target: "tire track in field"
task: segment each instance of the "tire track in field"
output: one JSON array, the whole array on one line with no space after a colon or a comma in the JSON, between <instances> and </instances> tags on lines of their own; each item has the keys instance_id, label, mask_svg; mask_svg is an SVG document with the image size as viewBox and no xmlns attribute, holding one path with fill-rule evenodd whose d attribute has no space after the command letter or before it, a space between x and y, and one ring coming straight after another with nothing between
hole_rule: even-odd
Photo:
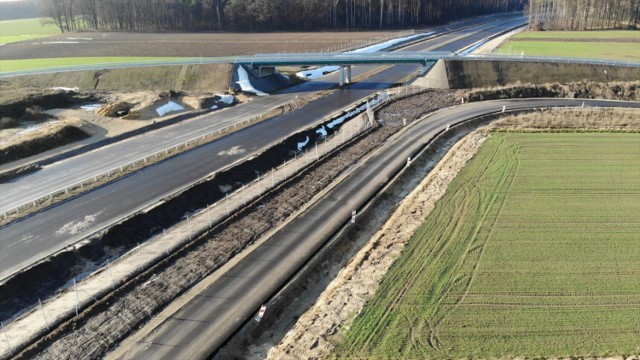
<instances>
[{"instance_id":1,"label":"tire track in field","mask_svg":"<svg viewBox=\"0 0 640 360\"><path fill-rule=\"evenodd\" d=\"M441 318L437 320L430 337L434 339L437 343L441 343L437 336L438 327L442 324L448 315L456 310L465 299L473 283L474 278L486 248L487 243L493 232L494 226L501 214L509 191L514 183L515 175L520 163L517 153L517 149L513 149L514 156L507 166L497 188L501 190L507 181L509 181L504 198L499 205L500 207L489 232L486 237L481 249L480 254L475 264L469 280L467 283L465 291L457 301L454 306L444 311ZM498 191L494 191L491 201L485 212L477 225L467 250L466 254L472 246L479 233L481 228L494 205L498 197ZM493 161L500 148L498 147L489 164ZM437 301L440 305L446 296L446 294ZM465 255L460 261L464 261ZM504 140L501 144L503 146Z\"/></svg>"},{"instance_id":2,"label":"tire track in field","mask_svg":"<svg viewBox=\"0 0 640 360\"><path fill-rule=\"evenodd\" d=\"M421 275L428 262L423 261L418 268L411 275L411 276L395 297L393 301L385 310L383 315L377 323L373 331L370 332L361 348L367 348L376 334L381 334L380 330L383 325L391 314L392 310L395 310L400 302L405 296L407 292ZM440 236L434 247L439 244L441 245L436 249L434 248L424 257L428 258L433 254L440 254L446 250L450 242ZM464 209L463 213L456 214L461 217L466 216L469 210L469 204L471 200L469 196L464 196L463 195L464 202L461 208ZM462 222L450 222L446 229L453 227L452 233L457 234L462 226ZM385 336L381 336L381 340L388 337L388 331L386 330L382 332ZM479 177L482 177L487 168L485 168ZM463 189L467 195L468 191L467 189Z\"/></svg>"},{"instance_id":3,"label":"tire track in field","mask_svg":"<svg viewBox=\"0 0 640 360\"><path fill-rule=\"evenodd\" d=\"M459 191L451 195L456 197L463 196L464 202L462 208L466 210L463 212L456 211L455 218L460 219L466 216L469 211L469 203L471 202L470 191L468 188L460 188L462 194L461 196ZM435 336L435 331L438 324L428 320L427 319L426 324L429 328L428 345L435 350L439 350L439 342ZM487 164L475 178L480 179L484 177L497 154L497 148L487 163ZM451 242L447 240L437 251L436 253L441 254L446 250ZM446 297L446 292L436 301L435 305L434 318L437 313L437 305ZM460 227L462 223L461 221L457 221L456 230L451 237L459 232ZM464 261L464 255L456 264L458 267L460 263ZM425 326L420 326L421 331ZM446 210L445 213L449 213ZM421 272L417 272L416 275Z\"/></svg>"},{"instance_id":4,"label":"tire track in field","mask_svg":"<svg viewBox=\"0 0 640 360\"><path fill-rule=\"evenodd\" d=\"M381 319L377 323L375 329L368 335L366 340L363 345L363 349L368 347L373 337L380 332L380 328L390 315L392 310L396 309L397 305L404 297L406 293L412 286L421 274L428 262L423 261L418 269L414 271L409 280L396 296L390 306L386 308ZM436 244L442 244L440 247L429 252L426 257L434 253L442 253L447 246L448 241L443 241L441 236ZM453 234L458 233L462 223L457 222L454 227ZM468 205L470 200L468 196L466 196L463 208L468 209ZM382 339L386 338L388 336L388 332L384 330L384 335ZM455 224L450 222L448 228ZM465 214L460 214L465 215L468 211L466 209Z\"/></svg>"}]
</instances>

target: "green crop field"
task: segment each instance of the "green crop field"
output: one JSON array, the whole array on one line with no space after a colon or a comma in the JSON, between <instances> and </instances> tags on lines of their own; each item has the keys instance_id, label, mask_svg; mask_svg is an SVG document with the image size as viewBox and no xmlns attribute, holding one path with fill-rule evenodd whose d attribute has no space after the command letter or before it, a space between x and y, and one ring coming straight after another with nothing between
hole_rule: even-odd
<instances>
[{"instance_id":1,"label":"green crop field","mask_svg":"<svg viewBox=\"0 0 640 360\"><path fill-rule=\"evenodd\" d=\"M61 34L59 28L52 24L42 25L39 18L34 18L30 19L8 20L0 21L0 44L4 44L39 38L57 34Z\"/></svg>"},{"instance_id":2,"label":"green crop field","mask_svg":"<svg viewBox=\"0 0 640 360\"><path fill-rule=\"evenodd\" d=\"M521 32L512 38L516 40L529 39L594 39L606 40L613 39L631 39L640 40L640 31L630 30L608 30L604 31L531 31Z\"/></svg>"},{"instance_id":3,"label":"green crop field","mask_svg":"<svg viewBox=\"0 0 640 360\"><path fill-rule=\"evenodd\" d=\"M503 54L541 56L555 56L581 58L606 59L622 61L640 61L640 31L545 31L543 32L525 32L518 34L497 49L497 53Z\"/></svg>"},{"instance_id":4,"label":"green crop field","mask_svg":"<svg viewBox=\"0 0 640 360\"><path fill-rule=\"evenodd\" d=\"M83 65L121 64L124 63L138 64L143 63L152 64L155 62L163 62L175 60L187 59L189 58L167 57L73 57L71 58L55 58L33 59L11 60L0 60L0 72L5 72L27 70L56 67L76 67L80 70Z\"/></svg>"},{"instance_id":5,"label":"green crop field","mask_svg":"<svg viewBox=\"0 0 640 360\"><path fill-rule=\"evenodd\" d=\"M403 253L388 272L375 295L356 318L350 328L340 335L334 356L354 358L422 358L426 359L520 357L535 358L640 354L640 183L640 134L618 133L494 133L451 184L448 191L409 242Z\"/></svg>"}]
</instances>

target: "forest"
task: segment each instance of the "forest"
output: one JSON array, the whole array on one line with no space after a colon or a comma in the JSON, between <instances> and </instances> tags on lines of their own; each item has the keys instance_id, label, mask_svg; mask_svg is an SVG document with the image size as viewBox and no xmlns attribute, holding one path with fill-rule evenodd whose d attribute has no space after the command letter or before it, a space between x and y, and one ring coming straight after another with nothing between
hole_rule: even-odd
<instances>
[{"instance_id":1,"label":"forest","mask_svg":"<svg viewBox=\"0 0 640 360\"><path fill-rule=\"evenodd\" d=\"M528 0L41 0L41 14L63 31L75 31L85 28L105 30L162 31L285 31L331 29L339 30L405 28L436 24L472 16L505 11L523 10Z\"/></svg>"},{"instance_id":2,"label":"forest","mask_svg":"<svg viewBox=\"0 0 640 360\"><path fill-rule=\"evenodd\" d=\"M621 29L630 28L637 29L640 18L640 0L530 0L529 22L531 30L581 30L604 29Z\"/></svg>"}]
</instances>

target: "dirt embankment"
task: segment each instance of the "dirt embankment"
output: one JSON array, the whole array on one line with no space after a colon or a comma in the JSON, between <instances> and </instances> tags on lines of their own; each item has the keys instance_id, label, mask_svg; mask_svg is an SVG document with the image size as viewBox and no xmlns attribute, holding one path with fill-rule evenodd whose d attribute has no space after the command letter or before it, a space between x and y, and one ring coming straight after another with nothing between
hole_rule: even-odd
<instances>
[{"instance_id":1,"label":"dirt embankment","mask_svg":"<svg viewBox=\"0 0 640 360\"><path fill-rule=\"evenodd\" d=\"M9 118L14 120L10 126L2 126L2 128L6 128L18 126L24 122L29 122L48 119L42 115L42 111L53 108L68 107L85 102L98 101L100 96L94 93L70 91L52 88L40 88L32 86L24 86L0 80L0 118L4 119ZM41 118L36 117L39 114Z\"/></svg>"},{"instance_id":2,"label":"dirt embankment","mask_svg":"<svg viewBox=\"0 0 640 360\"><path fill-rule=\"evenodd\" d=\"M526 113L526 114L506 116L488 125L486 130L497 131L538 132L546 132L550 131L557 132L636 132L640 131L640 109L627 109L605 108L596 110L587 108L573 108L569 109L555 109L550 111Z\"/></svg>"},{"instance_id":3,"label":"dirt embankment","mask_svg":"<svg viewBox=\"0 0 640 360\"><path fill-rule=\"evenodd\" d=\"M499 87L480 88L464 91L465 102L515 98L537 98L541 97L558 98L604 99L631 101L640 101L640 80L625 82L612 82L608 83L592 82L583 82L563 83L555 82L539 85L519 82Z\"/></svg>"},{"instance_id":4,"label":"dirt embankment","mask_svg":"<svg viewBox=\"0 0 640 360\"><path fill-rule=\"evenodd\" d=\"M470 134L452 148L429 176L404 200L385 224L351 260L321 294L313 306L300 317L290 331L283 337L282 333L273 332L268 336L257 337L241 356L248 358L264 358L267 353L270 359L320 358L328 356L344 332L348 330L350 323L374 293L386 271L401 252L415 230L425 219L438 201L446 192L446 188L460 170L479 148L485 138L493 131L640 131L640 114L638 110L615 109L559 109L549 111L507 116L494 121L489 125ZM273 339L282 339L273 347ZM322 272L327 267L316 270Z\"/></svg>"},{"instance_id":5,"label":"dirt embankment","mask_svg":"<svg viewBox=\"0 0 640 360\"><path fill-rule=\"evenodd\" d=\"M636 80L640 78L640 70L636 67L627 67L603 65L560 63L548 63L509 61L446 61L446 73L450 88L458 89L497 86L515 82L539 84L556 82L567 83L582 81L599 82L606 82Z\"/></svg>"},{"instance_id":6,"label":"dirt embankment","mask_svg":"<svg viewBox=\"0 0 640 360\"><path fill-rule=\"evenodd\" d=\"M140 91L173 89L177 91L208 92L223 92L227 90L229 85L232 65L226 64L199 65L139 67L93 71L77 71L14 77L10 80L17 84L47 88L64 86L65 87L76 87L82 91L96 90L107 91Z\"/></svg>"},{"instance_id":7,"label":"dirt embankment","mask_svg":"<svg viewBox=\"0 0 640 360\"><path fill-rule=\"evenodd\" d=\"M43 136L30 141L8 146L0 149L0 164L4 164L40 153L48 150L90 137L90 134L75 126L64 126Z\"/></svg>"}]
</instances>

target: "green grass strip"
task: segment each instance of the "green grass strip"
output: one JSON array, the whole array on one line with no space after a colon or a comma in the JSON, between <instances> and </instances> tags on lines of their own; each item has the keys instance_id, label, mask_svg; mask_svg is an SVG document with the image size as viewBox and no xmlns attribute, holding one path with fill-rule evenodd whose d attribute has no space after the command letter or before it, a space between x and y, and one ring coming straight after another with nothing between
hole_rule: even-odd
<instances>
[{"instance_id":1,"label":"green grass strip","mask_svg":"<svg viewBox=\"0 0 640 360\"><path fill-rule=\"evenodd\" d=\"M552 41L509 41L500 47L496 53L503 54L533 56L567 57L574 58L597 59L606 59L622 61L634 61L636 62L640 60L640 43L608 42L574 42Z\"/></svg>"},{"instance_id":2,"label":"green grass strip","mask_svg":"<svg viewBox=\"0 0 640 360\"><path fill-rule=\"evenodd\" d=\"M150 63L162 61L177 61L187 58L169 57L73 57L71 58L52 58L34 59L12 60L0 60L0 72L6 72L37 69L57 67L78 67L79 71L83 65L110 64L117 64L124 63L128 64L141 63Z\"/></svg>"},{"instance_id":3,"label":"green grass strip","mask_svg":"<svg viewBox=\"0 0 640 360\"><path fill-rule=\"evenodd\" d=\"M640 39L640 31L624 30L609 30L605 31L529 31L521 32L513 37L517 39Z\"/></svg>"}]
</instances>

